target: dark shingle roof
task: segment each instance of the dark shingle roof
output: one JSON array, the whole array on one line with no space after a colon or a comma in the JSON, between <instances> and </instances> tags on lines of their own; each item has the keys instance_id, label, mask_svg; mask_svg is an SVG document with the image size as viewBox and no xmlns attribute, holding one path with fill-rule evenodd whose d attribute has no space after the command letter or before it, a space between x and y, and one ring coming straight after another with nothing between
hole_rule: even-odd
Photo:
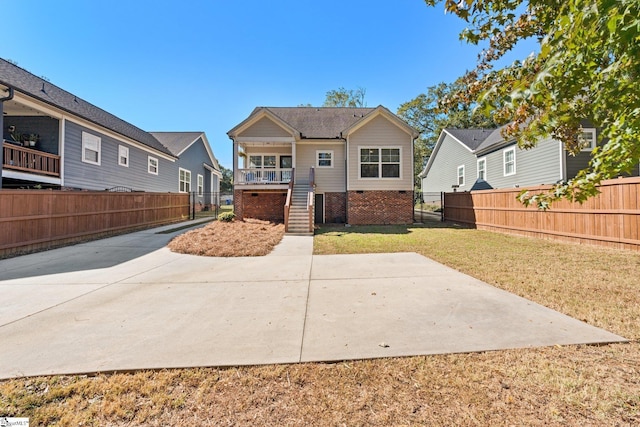
<instances>
[{"instance_id":1,"label":"dark shingle roof","mask_svg":"<svg viewBox=\"0 0 640 427\"><path fill-rule=\"evenodd\" d=\"M501 132L504 126L496 129L464 129L446 128L445 130L465 145L472 151L477 153L493 147L507 143L503 137Z\"/></svg>"},{"instance_id":2,"label":"dark shingle roof","mask_svg":"<svg viewBox=\"0 0 640 427\"><path fill-rule=\"evenodd\" d=\"M328 139L339 138L341 132L347 129L360 120L365 116L375 110L375 108L350 108L328 107L260 107L253 112L261 108L265 108L301 133L302 137L307 138L319 138Z\"/></svg>"},{"instance_id":3,"label":"dark shingle roof","mask_svg":"<svg viewBox=\"0 0 640 427\"><path fill-rule=\"evenodd\" d=\"M132 139L168 155L173 154L155 138L150 134L123 120L95 106L9 62L0 58L0 83L11 87L16 91L27 95L87 120L119 134Z\"/></svg>"},{"instance_id":4,"label":"dark shingle roof","mask_svg":"<svg viewBox=\"0 0 640 427\"><path fill-rule=\"evenodd\" d=\"M175 156L179 156L180 153L204 133L202 132L151 132L149 133L172 152Z\"/></svg>"}]
</instances>

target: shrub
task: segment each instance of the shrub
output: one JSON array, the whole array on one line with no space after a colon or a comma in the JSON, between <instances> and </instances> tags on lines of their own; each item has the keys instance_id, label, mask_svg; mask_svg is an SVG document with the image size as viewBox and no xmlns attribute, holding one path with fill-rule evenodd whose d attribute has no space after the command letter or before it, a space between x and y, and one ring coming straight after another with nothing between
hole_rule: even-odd
<instances>
[{"instance_id":1,"label":"shrub","mask_svg":"<svg viewBox=\"0 0 640 427\"><path fill-rule=\"evenodd\" d=\"M235 219L235 215L234 212L225 212L220 214L219 213L218 219L219 221L226 222L231 222Z\"/></svg>"}]
</instances>

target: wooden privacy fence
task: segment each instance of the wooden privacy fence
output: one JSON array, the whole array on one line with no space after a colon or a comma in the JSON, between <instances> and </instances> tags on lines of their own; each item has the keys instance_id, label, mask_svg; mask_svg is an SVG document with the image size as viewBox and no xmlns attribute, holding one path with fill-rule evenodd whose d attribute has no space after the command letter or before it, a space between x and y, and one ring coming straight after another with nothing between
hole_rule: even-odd
<instances>
[{"instance_id":1,"label":"wooden privacy fence","mask_svg":"<svg viewBox=\"0 0 640 427\"><path fill-rule=\"evenodd\" d=\"M534 237L560 240L636 250L640 250L640 178L634 177L604 181L599 188L601 193L582 204L570 202L565 200L554 202L549 210L542 211L533 206L525 207L516 198L523 189L519 188L451 193L444 194L444 220L469 224L479 229L516 234ZM534 193L548 190L552 186L540 186L526 189Z\"/></svg>"},{"instance_id":2,"label":"wooden privacy fence","mask_svg":"<svg viewBox=\"0 0 640 427\"><path fill-rule=\"evenodd\" d=\"M16 252L35 250L124 231L169 223L189 219L189 194L161 193L82 192L43 190L4 190L0 191L0 256Z\"/></svg>"}]
</instances>

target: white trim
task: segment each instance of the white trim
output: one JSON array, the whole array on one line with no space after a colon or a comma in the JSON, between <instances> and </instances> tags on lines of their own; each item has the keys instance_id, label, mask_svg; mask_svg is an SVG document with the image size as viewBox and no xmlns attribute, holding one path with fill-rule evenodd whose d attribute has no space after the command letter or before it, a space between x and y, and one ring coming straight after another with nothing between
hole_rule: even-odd
<instances>
[{"instance_id":1,"label":"white trim","mask_svg":"<svg viewBox=\"0 0 640 427\"><path fill-rule=\"evenodd\" d=\"M262 153L259 152L255 153L247 153L246 158L245 169L277 169L279 165L279 159L281 155L288 156L290 154L270 153ZM273 167L264 167L264 157L275 157L275 163ZM261 163L260 167L252 166L250 162L252 157L257 157L261 157Z\"/></svg>"},{"instance_id":2,"label":"white trim","mask_svg":"<svg viewBox=\"0 0 640 427\"><path fill-rule=\"evenodd\" d=\"M213 173L211 174L214 175L215 175L219 177L222 177L222 172L209 165L205 163L203 163L203 167Z\"/></svg>"},{"instance_id":3,"label":"white trim","mask_svg":"<svg viewBox=\"0 0 640 427\"><path fill-rule=\"evenodd\" d=\"M147 169L148 173L157 176L159 171L159 162L157 158L150 156L148 156ZM152 171L151 168L152 165L151 164L152 161L155 161L156 165L155 166L155 171Z\"/></svg>"},{"instance_id":4,"label":"white trim","mask_svg":"<svg viewBox=\"0 0 640 427\"><path fill-rule=\"evenodd\" d=\"M186 193L191 192L191 171L183 168L179 168L179 182L178 189L179 193ZM182 186L183 182L190 188L187 189L183 189ZM185 180L183 181L182 178L182 172L184 172Z\"/></svg>"},{"instance_id":5,"label":"white trim","mask_svg":"<svg viewBox=\"0 0 640 427\"><path fill-rule=\"evenodd\" d=\"M516 150L514 145L513 147L505 149L502 151L503 155L503 176L511 176L516 174ZM507 164L506 159L506 153L507 153L512 151L513 155L513 170L511 173L507 173L506 168Z\"/></svg>"},{"instance_id":6,"label":"white trim","mask_svg":"<svg viewBox=\"0 0 640 427\"><path fill-rule=\"evenodd\" d=\"M8 169L2 169L2 176L5 178L24 180L38 182L42 183L62 185L62 180L59 178L28 173L16 171Z\"/></svg>"},{"instance_id":7,"label":"white trim","mask_svg":"<svg viewBox=\"0 0 640 427\"><path fill-rule=\"evenodd\" d=\"M65 138L66 119L63 116L60 120L59 133L59 144L60 166L60 177L61 181L59 185L64 186L65 164L64 158Z\"/></svg>"},{"instance_id":8,"label":"white trim","mask_svg":"<svg viewBox=\"0 0 640 427\"><path fill-rule=\"evenodd\" d=\"M487 182L487 159L485 155L485 157L479 158L477 160L477 174L476 178L478 179L482 179ZM484 163L484 167L483 171L484 173L484 177L480 178L480 163L482 162Z\"/></svg>"},{"instance_id":9,"label":"white trim","mask_svg":"<svg viewBox=\"0 0 640 427\"><path fill-rule=\"evenodd\" d=\"M591 145L582 147L580 151L585 152L589 152L593 150L596 147L597 143L597 133L595 128L582 128L581 133L585 133L590 134L592 135L591 140Z\"/></svg>"},{"instance_id":10,"label":"white trim","mask_svg":"<svg viewBox=\"0 0 640 427\"><path fill-rule=\"evenodd\" d=\"M126 145L119 144L118 147L118 156L117 161L119 166L127 167L128 169L130 161L129 147L125 146ZM123 163L121 162L122 158L124 158L125 162ZM123 154L124 151L124 156Z\"/></svg>"},{"instance_id":11,"label":"white trim","mask_svg":"<svg viewBox=\"0 0 640 427\"><path fill-rule=\"evenodd\" d=\"M316 166L317 168L326 169L330 169L334 168L334 162L335 158L334 154L334 150L316 150ZM321 154L329 154L329 159L321 159L325 161L329 160L330 165L320 165L320 160L321 160L319 156Z\"/></svg>"},{"instance_id":12,"label":"white trim","mask_svg":"<svg viewBox=\"0 0 640 427\"><path fill-rule=\"evenodd\" d=\"M463 187L465 184L465 165L463 164L464 165L459 165L457 168L456 179L456 183L459 187ZM460 183L460 178L462 178L462 183ZM461 176L460 171L462 171L462 175Z\"/></svg>"},{"instance_id":13,"label":"white trim","mask_svg":"<svg viewBox=\"0 0 640 427\"><path fill-rule=\"evenodd\" d=\"M272 143L292 143L296 140L292 137L238 137L234 140L239 143L260 143L262 144L271 142Z\"/></svg>"},{"instance_id":14,"label":"white trim","mask_svg":"<svg viewBox=\"0 0 640 427\"><path fill-rule=\"evenodd\" d=\"M566 175L566 153L564 148L564 144L560 141L557 141L558 143L560 155L559 157L560 163L560 174L559 181L565 181L567 180Z\"/></svg>"},{"instance_id":15,"label":"white trim","mask_svg":"<svg viewBox=\"0 0 640 427\"><path fill-rule=\"evenodd\" d=\"M101 166L101 138L93 134L83 131L82 130L81 139L81 161L84 163ZM88 150L97 154L97 160L91 160L86 158L85 154L85 150Z\"/></svg>"},{"instance_id":16,"label":"white trim","mask_svg":"<svg viewBox=\"0 0 640 427\"><path fill-rule=\"evenodd\" d=\"M358 175L357 173L358 180L393 180L395 181L403 179L403 159L402 146L372 146L365 145L361 146L357 146L358 166ZM379 170L378 169L379 177L361 177L361 149L375 149L379 150L379 162L378 160ZM397 163L399 167L399 177L382 177L382 149L395 149L399 150L399 162ZM386 164L396 164L396 162L391 163Z\"/></svg>"}]
</instances>

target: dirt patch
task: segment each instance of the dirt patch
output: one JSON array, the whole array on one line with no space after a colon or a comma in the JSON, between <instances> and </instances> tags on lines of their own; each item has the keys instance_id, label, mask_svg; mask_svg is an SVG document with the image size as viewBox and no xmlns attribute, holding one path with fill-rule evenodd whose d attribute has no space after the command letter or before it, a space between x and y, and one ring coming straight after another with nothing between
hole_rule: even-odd
<instances>
[{"instance_id":1,"label":"dirt patch","mask_svg":"<svg viewBox=\"0 0 640 427\"><path fill-rule=\"evenodd\" d=\"M190 231L174 238L168 246L172 251L185 254L216 257L264 256L271 252L276 245L281 241L284 235L284 225L253 219L247 219L243 221L222 222L217 220L204 227Z\"/></svg>"}]
</instances>

